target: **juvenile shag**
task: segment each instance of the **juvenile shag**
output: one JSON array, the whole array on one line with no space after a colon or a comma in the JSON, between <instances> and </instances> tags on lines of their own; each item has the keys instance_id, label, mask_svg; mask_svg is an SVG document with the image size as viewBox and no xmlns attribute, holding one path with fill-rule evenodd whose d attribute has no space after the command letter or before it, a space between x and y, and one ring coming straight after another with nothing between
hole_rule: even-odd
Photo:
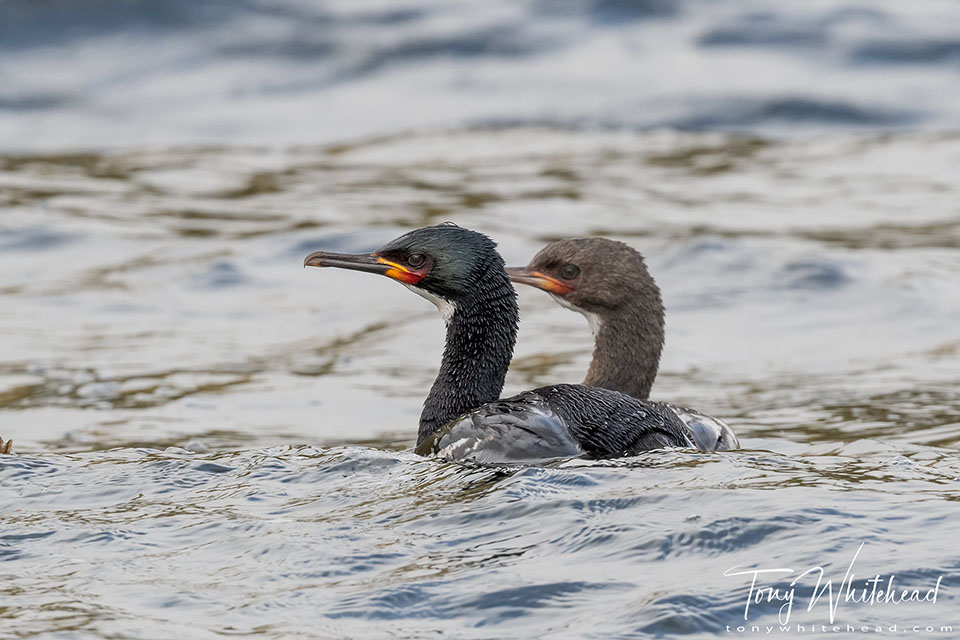
<instances>
[{"instance_id":1,"label":"juvenile shag","mask_svg":"<svg viewBox=\"0 0 960 640\"><path fill-rule=\"evenodd\" d=\"M548 292L560 305L583 314L587 319L595 337L593 356L583 384L615 390L643 400L647 399L657 373L664 340L664 310L660 290L650 273L641 254L624 243L602 238L560 240L543 248L526 267L506 269L513 282L531 285ZM697 447L707 450L725 450L739 447L738 440L730 427L722 421L694 410L665 403L657 404L675 414L692 430Z\"/></svg>"},{"instance_id":2,"label":"juvenile shag","mask_svg":"<svg viewBox=\"0 0 960 640\"><path fill-rule=\"evenodd\" d=\"M515 344L519 316L515 292L493 241L484 235L449 223L411 231L369 254L343 254L318 250L305 258L304 266L333 267L378 274L397 280L419 295L434 303L446 323L446 340L439 372L425 401L420 418L416 453L491 463L537 461L572 457L613 458L665 447L696 447L694 434L677 415L660 404L643 401L609 389L572 384L551 385L498 400Z\"/></svg>"}]
</instances>

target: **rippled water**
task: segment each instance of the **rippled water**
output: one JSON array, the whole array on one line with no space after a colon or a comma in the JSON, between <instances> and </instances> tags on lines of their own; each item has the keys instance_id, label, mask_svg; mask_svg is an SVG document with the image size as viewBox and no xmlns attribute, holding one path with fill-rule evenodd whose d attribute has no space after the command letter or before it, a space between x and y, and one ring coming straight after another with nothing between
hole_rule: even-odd
<instances>
[{"instance_id":1,"label":"rippled water","mask_svg":"<svg viewBox=\"0 0 960 640\"><path fill-rule=\"evenodd\" d=\"M0 456L0 638L400 637L493 638L956 636L960 623L958 527L960 418L960 134L960 11L952 1L816 0L795 3L627 0L344 0L126 1L0 1L0 437L15 439L16 456ZM420 407L440 360L443 326L433 307L384 278L300 268L313 250L365 251L409 229L448 220L491 234L509 263L522 264L550 240L592 233L625 240L643 252L665 295L668 341L653 396L722 416L735 427L745 450L721 454L661 451L626 460L493 469L444 463L411 454ZM520 339L504 393L584 377L593 344L586 323L536 290L522 289ZM849 568L860 590L876 575L925 594L939 583L936 602L839 603L832 622L827 594L807 612L817 576L800 579L786 629L781 601L749 601L751 569L793 569L757 579L785 598L793 577L816 566L836 591Z\"/></svg>"},{"instance_id":2,"label":"rippled water","mask_svg":"<svg viewBox=\"0 0 960 640\"><path fill-rule=\"evenodd\" d=\"M861 544L856 579L895 574L898 585L929 588L942 577L937 603L839 606L838 624L937 625L957 624L960 554L954 544L960 495L958 334L960 243L956 174L960 137L943 135L839 136L783 142L712 134L606 134L524 128L449 131L316 148L201 148L64 155L8 155L0 159L0 337L0 435L14 438L20 455L0 459L0 616L10 637L146 637L248 635L263 637L480 637L739 636L750 581L723 573L735 566L805 569L821 565L837 585ZM475 468L418 458L410 452L420 407L442 349L442 324L432 307L389 280L300 268L303 255L316 249L364 250L409 228L448 219L494 235L509 263L522 263L551 238L596 233L624 239L644 252L667 300L668 342L654 397L688 404L729 419L747 450L723 455L660 452L613 463L572 462L541 468ZM522 332L505 393L583 376L592 348L587 324L535 290L521 290ZM814 579L800 586L791 623L829 624L826 604L805 611ZM776 624L779 603L752 605L749 622Z\"/></svg>"},{"instance_id":3,"label":"rippled water","mask_svg":"<svg viewBox=\"0 0 960 640\"><path fill-rule=\"evenodd\" d=\"M0 142L4 148L53 150L194 143L316 144L424 128L538 123L609 128L668 127L797 133L810 131L960 127L960 8L951 0L809 0L773 3L766 0L265 0L5 0L0 7Z\"/></svg>"}]
</instances>

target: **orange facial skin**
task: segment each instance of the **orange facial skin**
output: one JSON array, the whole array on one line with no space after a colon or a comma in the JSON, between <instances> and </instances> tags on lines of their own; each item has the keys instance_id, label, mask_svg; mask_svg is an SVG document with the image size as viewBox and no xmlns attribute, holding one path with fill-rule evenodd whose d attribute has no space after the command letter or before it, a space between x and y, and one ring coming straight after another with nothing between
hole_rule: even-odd
<instances>
[{"instance_id":1,"label":"orange facial skin","mask_svg":"<svg viewBox=\"0 0 960 640\"><path fill-rule=\"evenodd\" d=\"M412 271L400 264L393 262L381 257L377 257L377 262L391 267L383 273L384 275L391 278L405 283L415 285L427 275Z\"/></svg>"}]
</instances>

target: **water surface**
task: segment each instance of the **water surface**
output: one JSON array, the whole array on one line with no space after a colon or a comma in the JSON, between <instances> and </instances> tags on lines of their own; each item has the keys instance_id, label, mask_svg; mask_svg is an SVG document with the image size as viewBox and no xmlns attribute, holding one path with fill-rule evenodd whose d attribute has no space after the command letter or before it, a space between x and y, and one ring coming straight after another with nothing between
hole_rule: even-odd
<instances>
[{"instance_id":1,"label":"water surface","mask_svg":"<svg viewBox=\"0 0 960 640\"><path fill-rule=\"evenodd\" d=\"M676 0L328 0L90 0L0 1L0 436L14 438L19 455L0 459L0 636L56 638L578 638L956 636L960 555L956 544L960 430L960 186L960 17L956 3L939 0L815 0L795 2ZM390 281L355 273L301 269L303 256L315 250L363 251L412 228L447 220L493 235L509 264L522 264L551 239L596 234L624 240L642 251L664 291L668 342L653 396L722 416L734 426L746 449L721 455L668 450L604 464L579 461L522 468L480 468L419 458L410 453L421 405L442 351L442 323L431 306ZM592 347L586 323L536 290L521 290L522 327L504 394L584 376ZM861 590L874 575L925 594L940 581L936 602L838 605L832 624L827 596L807 612L816 576L800 581L786 627L781 601L748 603L750 580L735 569L820 568L836 589L849 568ZM785 598L792 575L758 581Z\"/></svg>"},{"instance_id":2,"label":"water surface","mask_svg":"<svg viewBox=\"0 0 960 640\"><path fill-rule=\"evenodd\" d=\"M314 144L443 127L537 124L618 129L665 127L698 130L732 130L793 135L824 131L937 130L960 127L960 10L952 0L815 0L773 3L763 0L324 0L89 0L81 4L66 0L4 0L0 12L0 148L53 151L207 143Z\"/></svg>"},{"instance_id":3,"label":"water surface","mask_svg":"<svg viewBox=\"0 0 960 640\"><path fill-rule=\"evenodd\" d=\"M838 623L909 627L957 625L960 554L954 544L960 488L960 414L957 318L960 314L960 221L956 177L960 137L940 134L836 134L792 141L722 134L599 132L523 127L462 129L374 138L347 144L288 147L180 147L88 153L8 154L0 158L0 436L14 438L20 456L0 458L0 616L10 637L449 637L739 637L749 580L723 575L730 567L823 567L838 584L859 547L856 579L895 574L898 586L942 586L936 603L839 607ZM392 282L355 273L301 269L303 256L316 249L363 251L407 229L447 220L490 233L509 263L524 264L543 243L561 237L602 233L641 249L663 290L668 313L667 349L653 395L722 416L733 424L747 450L722 455L662 451L623 461L496 469L437 462L410 454L420 407L442 350L442 323L431 306ZM587 324L537 291L524 289L519 344L504 393L584 376L592 348ZM828 624L825 604L804 612L813 581L802 584L791 623ZM753 606L750 622L776 624L778 603Z\"/></svg>"}]
</instances>

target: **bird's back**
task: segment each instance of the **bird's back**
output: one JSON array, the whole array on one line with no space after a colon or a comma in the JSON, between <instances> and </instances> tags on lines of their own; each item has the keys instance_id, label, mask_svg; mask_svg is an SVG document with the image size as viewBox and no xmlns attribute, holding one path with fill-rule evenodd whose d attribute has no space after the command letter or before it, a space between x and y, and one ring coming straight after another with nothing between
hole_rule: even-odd
<instances>
[{"instance_id":1,"label":"bird's back","mask_svg":"<svg viewBox=\"0 0 960 640\"><path fill-rule=\"evenodd\" d=\"M421 455L433 454L450 459L466 459L486 463L515 463L579 457L598 459L634 455L641 452L668 447L695 447L690 429L677 416L659 403L645 402L608 389L571 384L545 386L510 398L486 404L457 418L440 429L416 448Z\"/></svg>"}]
</instances>

